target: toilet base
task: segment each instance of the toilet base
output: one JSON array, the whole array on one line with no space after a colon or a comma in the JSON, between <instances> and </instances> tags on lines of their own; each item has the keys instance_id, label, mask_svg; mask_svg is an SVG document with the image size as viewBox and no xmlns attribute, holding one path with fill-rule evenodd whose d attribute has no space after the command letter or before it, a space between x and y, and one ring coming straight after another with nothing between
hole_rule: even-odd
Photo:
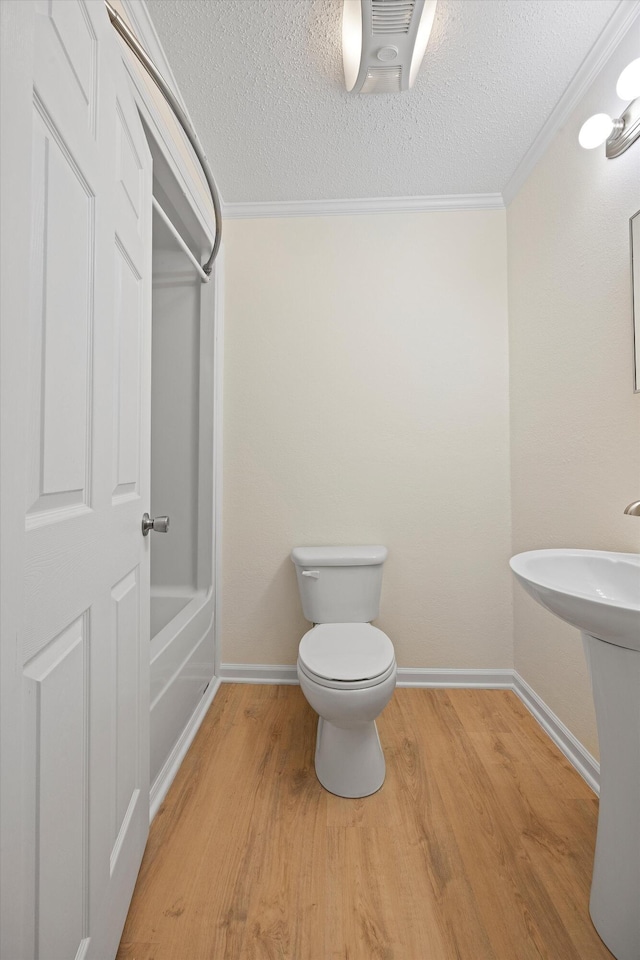
<instances>
[{"instance_id":1,"label":"toilet base","mask_svg":"<svg viewBox=\"0 0 640 960\"><path fill-rule=\"evenodd\" d=\"M347 798L358 798L368 796L378 791L384 782L386 767L375 721L370 721L345 728L338 727L321 717L318 721L315 761L316 774L322 786L335 795Z\"/></svg>"}]
</instances>

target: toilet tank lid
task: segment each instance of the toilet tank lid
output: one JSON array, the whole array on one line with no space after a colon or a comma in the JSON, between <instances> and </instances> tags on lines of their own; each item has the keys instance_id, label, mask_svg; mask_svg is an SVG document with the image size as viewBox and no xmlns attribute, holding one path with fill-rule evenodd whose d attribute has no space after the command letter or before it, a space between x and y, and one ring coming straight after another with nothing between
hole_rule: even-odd
<instances>
[{"instance_id":1,"label":"toilet tank lid","mask_svg":"<svg viewBox=\"0 0 640 960\"><path fill-rule=\"evenodd\" d=\"M301 567L337 566L366 565L384 564L388 554L387 547L380 545L362 545L358 546L322 546L296 547L292 549L291 558L294 564Z\"/></svg>"}]
</instances>

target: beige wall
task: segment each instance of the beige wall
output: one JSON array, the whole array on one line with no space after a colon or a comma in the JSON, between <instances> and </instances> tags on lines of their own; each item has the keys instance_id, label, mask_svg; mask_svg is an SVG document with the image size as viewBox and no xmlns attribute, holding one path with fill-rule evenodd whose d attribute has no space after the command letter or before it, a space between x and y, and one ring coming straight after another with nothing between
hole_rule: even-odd
<instances>
[{"instance_id":1,"label":"beige wall","mask_svg":"<svg viewBox=\"0 0 640 960\"><path fill-rule=\"evenodd\" d=\"M507 564L510 553L506 224L503 210L231 221L226 223L225 434L222 661L249 663L295 663L299 638L309 626L302 616L289 550L295 545L381 542L389 547L379 624L394 640L399 665L439 667L508 667L512 665L511 583Z\"/></svg>"},{"instance_id":2,"label":"beige wall","mask_svg":"<svg viewBox=\"0 0 640 960\"><path fill-rule=\"evenodd\" d=\"M580 124L592 113L610 110L614 117L622 106L615 96L615 83L620 70L637 54L637 23L550 147L508 210L509 314L511 337L512 467L513 552L536 548L569 546L627 551L640 550L640 521L623 515L624 505L640 496L640 395L633 395L628 218L640 208L639 143L618 159L606 161L603 148L587 152L576 143ZM579 633L546 613L515 587L515 668L591 752L598 753L591 693Z\"/></svg>"}]
</instances>

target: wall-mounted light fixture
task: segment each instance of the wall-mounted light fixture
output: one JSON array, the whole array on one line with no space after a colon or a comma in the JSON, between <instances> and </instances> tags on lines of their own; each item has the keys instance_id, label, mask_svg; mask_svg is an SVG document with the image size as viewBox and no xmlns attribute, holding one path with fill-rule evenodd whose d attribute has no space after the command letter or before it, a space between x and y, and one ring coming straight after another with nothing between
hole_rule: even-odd
<instances>
[{"instance_id":1,"label":"wall-mounted light fixture","mask_svg":"<svg viewBox=\"0 0 640 960\"><path fill-rule=\"evenodd\" d=\"M620 74L616 87L617 96L624 101L630 101L621 116L615 119L603 113L593 115L581 127L578 138L580 145L586 149L593 149L604 143L606 147L606 158L614 158L625 152L640 135L640 57L631 62Z\"/></svg>"},{"instance_id":2,"label":"wall-mounted light fixture","mask_svg":"<svg viewBox=\"0 0 640 960\"><path fill-rule=\"evenodd\" d=\"M348 91L354 93L399 93L412 87L418 73L428 42L436 10L437 0L344 0L342 37L345 83Z\"/></svg>"}]
</instances>

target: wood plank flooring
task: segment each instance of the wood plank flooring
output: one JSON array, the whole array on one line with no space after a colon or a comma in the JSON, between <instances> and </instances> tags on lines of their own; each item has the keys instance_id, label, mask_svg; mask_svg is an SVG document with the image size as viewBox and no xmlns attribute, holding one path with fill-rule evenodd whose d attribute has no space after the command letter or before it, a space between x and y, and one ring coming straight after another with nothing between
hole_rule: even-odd
<instances>
[{"instance_id":1,"label":"wood plank flooring","mask_svg":"<svg viewBox=\"0 0 640 960\"><path fill-rule=\"evenodd\" d=\"M154 823L119 950L119 960L612 960L588 918L588 899L597 821L597 799L513 694L507 691L397 689L378 723L387 764L387 779L379 793L359 801L330 796L316 781L313 765L316 718L297 686L229 685L221 688Z\"/></svg>"}]
</instances>

